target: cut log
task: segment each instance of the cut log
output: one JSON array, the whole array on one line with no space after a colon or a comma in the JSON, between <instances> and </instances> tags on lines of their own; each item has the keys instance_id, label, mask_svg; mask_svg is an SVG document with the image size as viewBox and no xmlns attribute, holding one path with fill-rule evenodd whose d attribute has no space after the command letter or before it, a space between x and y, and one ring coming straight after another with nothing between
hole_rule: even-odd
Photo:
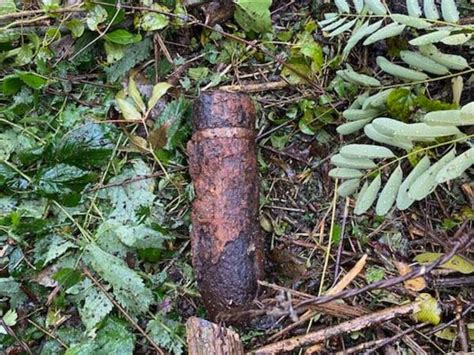
<instances>
[{"instance_id":1,"label":"cut log","mask_svg":"<svg viewBox=\"0 0 474 355\"><path fill-rule=\"evenodd\" d=\"M244 350L238 334L232 330L224 327L221 327L214 323L195 317L190 317L186 323L187 331L188 353L190 355L244 355Z\"/></svg>"}]
</instances>

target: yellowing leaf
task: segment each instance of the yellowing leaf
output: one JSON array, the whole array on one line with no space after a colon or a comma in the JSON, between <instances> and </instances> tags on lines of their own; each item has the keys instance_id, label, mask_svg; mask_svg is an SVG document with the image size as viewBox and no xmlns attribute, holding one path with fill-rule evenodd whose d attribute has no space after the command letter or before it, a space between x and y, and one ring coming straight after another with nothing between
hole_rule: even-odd
<instances>
[{"instance_id":1,"label":"yellowing leaf","mask_svg":"<svg viewBox=\"0 0 474 355\"><path fill-rule=\"evenodd\" d=\"M474 264L467 260L455 255L449 260L445 263L440 266L442 267L451 270L459 272L465 274L469 274L474 273ZM432 263L442 256L443 254L439 253L435 253L427 252L428 253L423 253L416 256L414 260L421 264L428 264Z\"/></svg>"},{"instance_id":2,"label":"yellowing leaf","mask_svg":"<svg viewBox=\"0 0 474 355\"><path fill-rule=\"evenodd\" d=\"M153 87L152 95L149 100L148 103L148 110L152 110L153 108L159 100L167 91L172 85L166 82L162 82L157 84Z\"/></svg>"},{"instance_id":3,"label":"yellowing leaf","mask_svg":"<svg viewBox=\"0 0 474 355\"><path fill-rule=\"evenodd\" d=\"M142 118L141 114L138 111L134 105L128 101L124 99L116 98L116 101L123 116L126 120L138 120Z\"/></svg>"},{"instance_id":4,"label":"yellowing leaf","mask_svg":"<svg viewBox=\"0 0 474 355\"><path fill-rule=\"evenodd\" d=\"M418 278L411 279L404 282L404 286L406 290L417 292L422 290L427 287L426 286L425 278L421 277L416 277ZM401 276L403 276L412 271L412 268L407 264L403 262L398 261L394 261L394 264L396 267Z\"/></svg>"},{"instance_id":5,"label":"yellowing leaf","mask_svg":"<svg viewBox=\"0 0 474 355\"><path fill-rule=\"evenodd\" d=\"M135 103L135 105L139 108L142 113L145 113L146 109L146 108L140 93L134 80L133 77L129 77L128 89L128 93Z\"/></svg>"},{"instance_id":6,"label":"yellowing leaf","mask_svg":"<svg viewBox=\"0 0 474 355\"><path fill-rule=\"evenodd\" d=\"M414 312L413 316L415 320L421 323L429 323L435 325L439 324L441 320L441 310L438 303L436 299L431 296L431 295L426 293L422 293L415 299L419 304L419 309Z\"/></svg>"}]
</instances>

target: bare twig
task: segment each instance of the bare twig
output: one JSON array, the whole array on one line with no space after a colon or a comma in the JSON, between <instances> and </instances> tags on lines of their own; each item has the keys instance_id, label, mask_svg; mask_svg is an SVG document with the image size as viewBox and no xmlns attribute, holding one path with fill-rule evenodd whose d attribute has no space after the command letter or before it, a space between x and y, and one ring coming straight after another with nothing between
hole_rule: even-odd
<instances>
[{"instance_id":1,"label":"bare twig","mask_svg":"<svg viewBox=\"0 0 474 355\"><path fill-rule=\"evenodd\" d=\"M255 350L255 354L273 354L283 352L291 351L294 349L316 343L322 342L331 337L345 333L357 331L382 322L386 322L392 319L409 314L417 310L419 306L418 301L405 305L389 308L364 316L341 323L335 326L313 332L308 334L295 337L262 347Z\"/></svg>"}]
</instances>

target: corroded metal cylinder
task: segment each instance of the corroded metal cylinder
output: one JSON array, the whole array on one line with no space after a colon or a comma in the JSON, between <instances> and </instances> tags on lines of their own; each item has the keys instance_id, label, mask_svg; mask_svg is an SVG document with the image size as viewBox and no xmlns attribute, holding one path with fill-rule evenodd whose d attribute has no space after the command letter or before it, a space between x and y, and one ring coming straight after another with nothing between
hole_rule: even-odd
<instances>
[{"instance_id":1,"label":"corroded metal cylinder","mask_svg":"<svg viewBox=\"0 0 474 355\"><path fill-rule=\"evenodd\" d=\"M258 286L257 281L262 277L263 271L262 247L258 219L258 203L259 199L255 139L255 108L247 95L216 91L202 94L195 102L193 110L193 136L188 144L189 164L196 197L193 204L192 215L192 242L193 262L201 295L206 308L213 319L218 319L219 313L245 305L256 296Z\"/></svg>"}]
</instances>

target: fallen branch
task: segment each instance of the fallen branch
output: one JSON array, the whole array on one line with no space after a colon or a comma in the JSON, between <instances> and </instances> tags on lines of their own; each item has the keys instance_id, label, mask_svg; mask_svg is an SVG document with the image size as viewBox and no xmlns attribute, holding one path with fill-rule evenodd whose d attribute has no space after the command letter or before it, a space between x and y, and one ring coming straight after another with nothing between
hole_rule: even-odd
<instances>
[{"instance_id":1,"label":"fallen branch","mask_svg":"<svg viewBox=\"0 0 474 355\"><path fill-rule=\"evenodd\" d=\"M371 326L377 324L388 321L392 319L412 313L418 310L419 306L418 301L405 305L389 308L364 316L338 324L338 325L313 332L308 334L295 337L288 339L256 349L254 354L272 354L291 351L298 348L321 342L331 337L345 333L357 331Z\"/></svg>"}]
</instances>

